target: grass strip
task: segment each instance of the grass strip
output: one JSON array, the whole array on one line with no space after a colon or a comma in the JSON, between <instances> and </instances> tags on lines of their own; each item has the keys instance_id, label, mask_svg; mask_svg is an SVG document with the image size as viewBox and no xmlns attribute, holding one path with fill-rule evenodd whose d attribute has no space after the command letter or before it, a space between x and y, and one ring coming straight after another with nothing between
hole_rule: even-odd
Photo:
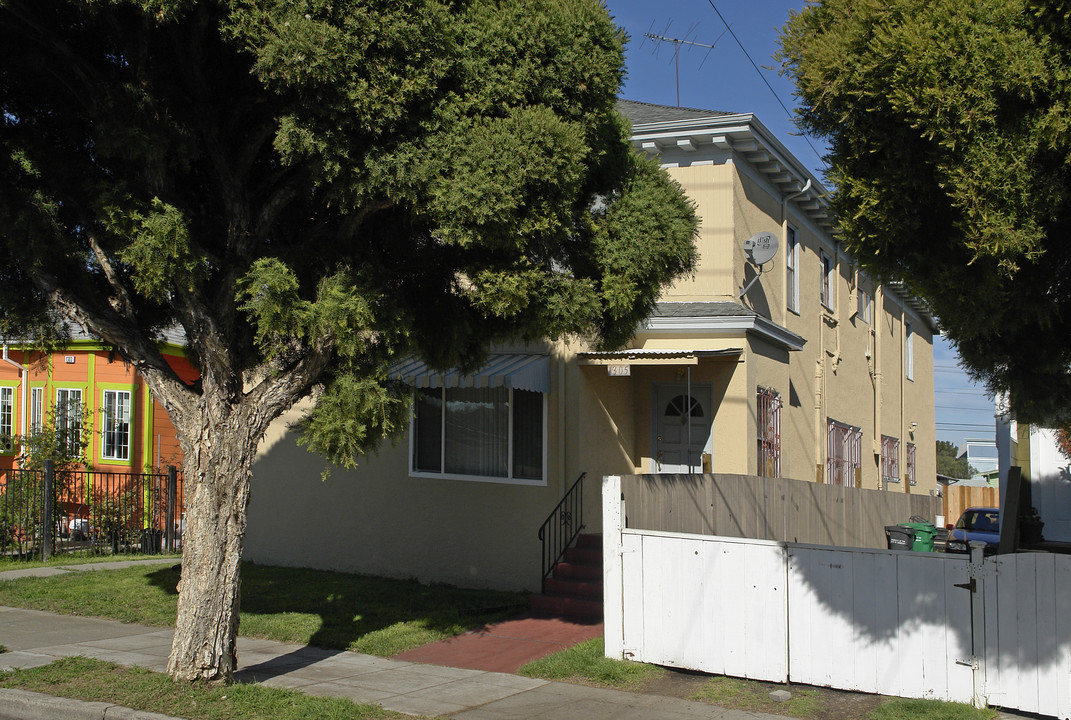
<instances>
[{"instance_id":1,"label":"grass strip","mask_svg":"<svg viewBox=\"0 0 1071 720\"><path fill-rule=\"evenodd\" d=\"M515 614L527 607L527 596L521 593L462 589L451 586L324 571L245 564L242 569L241 635L335 649L350 650L385 657L474 629ZM173 565L147 565L107 571L77 572L42 578L23 578L0 582L0 604L59 613L98 617L162 627L175 625L179 571Z\"/></svg>"},{"instance_id":2,"label":"grass strip","mask_svg":"<svg viewBox=\"0 0 1071 720\"><path fill-rule=\"evenodd\" d=\"M933 700L894 698L888 698L875 710L869 715L867 720L994 720L999 714L995 709L978 709L968 704Z\"/></svg>"},{"instance_id":3,"label":"grass strip","mask_svg":"<svg viewBox=\"0 0 1071 720\"><path fill-rule=\"evenodd\" d=\"M139 668L129 668L102 661L72 656L43 667L0 673L0 687L13 688L87 701L111 703L139 710L197 720L400 720L409 717L371 705L356 703L347 699L307 696L299 692L250 684L216 686L203 683L175 683L166 675Z\"/></svg>"},{"instance_id":4,"label":"grass strip","mask_svg":"<svg viewBox=\"0 0 1071 720\"><path fill-rule=\"evenodd\" d=\"M139 554L112 554L104 555L94 552L86 551L54 555L47 561L0 558L0 572L44 567L69 566L88 564L148 560L157 560L163 558L170 558L178 563L182 556L178 553L167 553L147 555Z\"/></svg>"},{"instance_id":5,"label":"grass strip","mask_svg":"<svg viewBox=\"0 0 1071 720\"><path fill-rule=\"evenodd\" d=\"M818 691L798 688L793 689L791 699L783 702L774 701L769 696L769 689L759 683L731 677L717 676L711 678L691 699L710 703L722 707L802 718L813 718L821 705Z\"/></svg>"},{"instance_id":6,"label":"grass strip","mask_svg":"<svg viewBox=\"0 0 1071 720\"><path fill-rule=\"evenodd\" d=\"M562 680L577 681L599 686L627 688L639 685L648 679L665 673L664 669L653 665L613 659L604 656L604 639L596 638L524 665L518 670L518 674L552 680Z\"/></svg>"}]
</instances>

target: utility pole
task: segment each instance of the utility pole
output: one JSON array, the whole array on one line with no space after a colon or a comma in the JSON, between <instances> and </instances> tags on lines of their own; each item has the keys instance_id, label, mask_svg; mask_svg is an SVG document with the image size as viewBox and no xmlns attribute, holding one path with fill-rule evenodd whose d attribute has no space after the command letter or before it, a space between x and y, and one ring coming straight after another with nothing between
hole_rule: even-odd
<instances>
[{"instance_id":1,"label":"utility pole","mask_svg":"<svg viewBox=\"0 0 1071 720\"><path fill-rule=\"evenodd\" d=\"M649 33L645 33L646 38L659 42L664 42L673 43L674 47L674 57L676 88L677 107L680 107L679 83L679 64L678 60L680 45L686 45L707 48L709 55L709 50L714 49L715 45L711 44L705 44L684 39L673 38Z\"/></svg>"}]
</instances>

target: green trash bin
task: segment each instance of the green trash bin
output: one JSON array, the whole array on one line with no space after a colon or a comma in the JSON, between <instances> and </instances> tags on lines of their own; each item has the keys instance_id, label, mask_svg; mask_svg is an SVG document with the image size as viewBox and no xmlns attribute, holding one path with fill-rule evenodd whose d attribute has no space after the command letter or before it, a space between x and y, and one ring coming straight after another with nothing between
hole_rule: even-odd
<instances>
[{"instance_id":1,"label":"green trash bin","mask_svg":"<svg viewBox=\"0 0 1071 720\"><path fill-rule=\"evenodd\" d=\"M934 540L937 534L937 528L931 523L908 522L899 524L902 527L909 528L914 531L914 540L911 548L913 551L934 552Z\"/></svg>"}]
</instances>

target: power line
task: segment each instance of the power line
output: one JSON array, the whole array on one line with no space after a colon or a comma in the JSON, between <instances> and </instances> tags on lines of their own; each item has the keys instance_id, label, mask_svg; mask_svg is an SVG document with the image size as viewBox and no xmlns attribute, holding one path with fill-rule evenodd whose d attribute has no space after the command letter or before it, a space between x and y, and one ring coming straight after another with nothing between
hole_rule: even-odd
<instances>
[{"instance_id":1,"label":"power line","mask_svg":"<svg viewBox=\"0 0 1071 720\"><path fill-rule=\"evenodd\" d=\"M786 114L787 118L795 125L791 111L786 106L753 59L722 15L712 0L707 0L714 11L725 26L727 30L751 64L764 83ZM801 133L800 135L820 161L824 162L824 159L814 147L805 133Z\"/></svg>"}]
</instances>

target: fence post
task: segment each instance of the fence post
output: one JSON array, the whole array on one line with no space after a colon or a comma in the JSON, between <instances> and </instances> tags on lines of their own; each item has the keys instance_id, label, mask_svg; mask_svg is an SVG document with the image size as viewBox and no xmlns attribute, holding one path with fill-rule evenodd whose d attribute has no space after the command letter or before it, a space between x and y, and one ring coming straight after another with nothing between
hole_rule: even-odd
<instances>
[{"instance_id":1,"label":"fence post","mask_svg":"<svg viewBox=\"0 0 1071 720\"><path fill-rule=\"evenodd\" d=\"M174 536L175 522L175 508L177 484L177 472L175 466L172 465L168 467L167 480L167 489L165 519L165 546L168 552L174 551L175 540Z\"/></svg>"},{"instance_id":2,"label":"fence post","mask_svg":"<svg viewBox=\"0 0 1071 720\"><path fill-rule=\"evenodd\" d=\"M41 558L43 562L50 559L53 531L53 513L54 463L53 459L46 459L44 465L44 476L42 526L42 541Z\"/></svg>"},{"instance_id":3,"label":"fence post","mask_svg":"<svg viewBox=\"0 0 1071 720\"><path fill-rule=\"evenodd\" d=\"M623 580L622 532L624 525L624 500L622 495L620 475L603 476L602 493L604 586L604 655L609 658L624 659L624 613Z\"/></svg>"}]
</instances>

